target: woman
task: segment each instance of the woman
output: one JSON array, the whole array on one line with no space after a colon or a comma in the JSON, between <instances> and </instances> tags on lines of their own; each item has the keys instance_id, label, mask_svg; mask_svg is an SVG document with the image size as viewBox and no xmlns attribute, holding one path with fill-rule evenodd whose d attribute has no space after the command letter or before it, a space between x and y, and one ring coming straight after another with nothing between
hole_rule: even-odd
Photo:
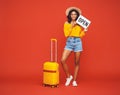
<instances>
[{"instance_id":1,"label":"woman","mask_svg":"<svg viewBox=\"0 0 120 95\"><path fill-rule=\"evenodd\" d=\"M67 20L64 24L64 33L66 38L67 36L66 46L65 46L61 60L62 65L67 77L66 80L65 86L68 86L70 83L73 78L73 80L72 85L75 86L77 86L77 82L76 81L79 69L79 65L80 57L82 49L82 43L81 38L85 35L85 31L87 31L87 29L85 29L83 30L81 26L79 26L76 22L77 19L81 13L80 9L75 7L71 7L67 9L66 12ZM66 63L67 58L68 58L72 51L75 53L75 67L74 76L72 76L69 72L68 67Z\"/></svg>"}]
</instances>

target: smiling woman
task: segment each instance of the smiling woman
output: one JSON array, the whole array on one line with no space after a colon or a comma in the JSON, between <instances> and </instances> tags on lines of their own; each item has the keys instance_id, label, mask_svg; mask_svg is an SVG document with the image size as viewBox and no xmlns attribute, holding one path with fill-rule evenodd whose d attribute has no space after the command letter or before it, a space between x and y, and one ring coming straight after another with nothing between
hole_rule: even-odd
<instances>
[{"instance_id":1,"label":"smiling woman","mask_svg":"<svg viewBox=\"0 0 120 95\"><path fill-rule=\"evenodd\" d=\"M76 81L79 69L79 63L81 51L83 50L82 47L82 41L81 39L85 34L84 30L76 23L76 21L80 14L81 13L79 8L73 7L71 7L67 9L66 12L67 12L66 15L68 20L65 22L64 27L64 31L65 35L67 38L66 46L65 46L62 57L61 61L62 65L67 77L67 82L66 80L65 86L68 86L73 78L73 86L77 86L77 82ZM68 67L66 63L66 61L69 56L71 52L72 50L75 54L75 67L74 78L69 72Z\"/></svg>"},{"instance_id":2,"label":"smiling woman","mask_svg":"<svg viewBox=\"0 0 120 95\"><path fill-rule=\"evenodd\" d=\"M75 9L71 9L67 15L68 20L69 24L72 20L75 20L76 21L80 14L80 12L79 12ZM68 11L67 9L66 11Z\"/></svg>"}]
</instances>

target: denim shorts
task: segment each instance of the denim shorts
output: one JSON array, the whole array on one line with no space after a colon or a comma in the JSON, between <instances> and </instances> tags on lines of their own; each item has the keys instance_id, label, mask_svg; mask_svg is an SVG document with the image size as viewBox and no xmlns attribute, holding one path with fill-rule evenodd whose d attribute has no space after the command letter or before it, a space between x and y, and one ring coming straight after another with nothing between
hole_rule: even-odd
<instances>
[{"instance_id":1,"label":"denim shorts","mask_svg":"<svg viewBox=\"0 0 120 95\"><path fill-rule=\"evenodd\" d=\"M66 50L75 51L73 52L78 52L83 51L82 45L82 41L81 38L77 37L68 37L66 43L66 45L64 49Z\"/></svg>"}]
</instances>

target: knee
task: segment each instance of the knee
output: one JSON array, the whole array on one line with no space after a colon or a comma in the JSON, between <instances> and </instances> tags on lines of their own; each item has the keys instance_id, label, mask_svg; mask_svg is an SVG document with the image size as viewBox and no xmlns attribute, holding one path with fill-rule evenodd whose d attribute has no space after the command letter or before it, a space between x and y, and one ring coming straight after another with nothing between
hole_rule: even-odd
<instances>
[{"instance_id":1,"label":"knee","mask_svg":"<svg viewBox=\"0 0 120 95\"><path fill-rule=\"evenodd\" d=\"M65 64L66 61L63 59L61 59L61 63L64 64Z\"/></svg>"},{"instance_id":2,"label":"knee","mask_svg":"<svg viewBox=\"0 0 120 95\"><path fill-rule=\"evenodd\" d=\"M78 65L80 64L78 60L76 63L75 61L75 65L78 66L80 66Z\"/></svg>"}]
</instances>

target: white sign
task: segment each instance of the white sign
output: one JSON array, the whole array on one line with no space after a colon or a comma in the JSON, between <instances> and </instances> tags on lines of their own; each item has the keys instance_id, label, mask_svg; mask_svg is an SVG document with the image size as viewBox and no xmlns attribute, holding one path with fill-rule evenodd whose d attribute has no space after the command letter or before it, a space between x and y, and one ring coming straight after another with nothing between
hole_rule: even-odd
<instances>
[{"instance_id":1,"label":"white sign","mask_svg":"<svg viewBox=\"0 0 120 95\"><path fill-rule=\"evenodd\" d=\"M80 25L81 26L86 29L87 28L88 28L91 22L91 21L84 17L85 16L80 15L76 21L76 23Z\"/></svg>"}]
</instances>

